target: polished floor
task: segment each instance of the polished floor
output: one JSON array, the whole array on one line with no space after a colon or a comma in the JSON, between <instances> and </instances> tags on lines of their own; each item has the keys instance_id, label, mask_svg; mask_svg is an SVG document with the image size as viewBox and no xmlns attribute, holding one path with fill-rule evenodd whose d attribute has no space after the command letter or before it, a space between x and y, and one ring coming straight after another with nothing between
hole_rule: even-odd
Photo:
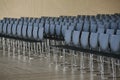
<instances>
[{"instance_id":1,"label":"polished floor","mask_svg":"<svg viewBox=\"0 0 120 80\"><path fill-rule=\"evenodd\" d=\"M22 49L18 49L17 47L10 47L12 46L8 44L7 47L6 47L3 45L8 43L4 42L6 43L2 42L3 46L0 49L0 80L120 80L120 60L118 59L107 57L95 55L87 53L77 52L74 55L74 51L71 50L71 51L52 49L50 53L49 51L50 54L46 53L48 52L48 48L43 54L37 54L40 52L34 51L31 54L35 53L37 55L29 55L29 51L27 51L22 45L23 49ZM18 55L19 50L20 50L20 53ZM13 50L9 50L9 48L11 49ZM13 42L15 42L14 39ZM26 44L26 42L23 43ZM33 46L32 43L31 45Z\"/></svg>"}]
</instances>

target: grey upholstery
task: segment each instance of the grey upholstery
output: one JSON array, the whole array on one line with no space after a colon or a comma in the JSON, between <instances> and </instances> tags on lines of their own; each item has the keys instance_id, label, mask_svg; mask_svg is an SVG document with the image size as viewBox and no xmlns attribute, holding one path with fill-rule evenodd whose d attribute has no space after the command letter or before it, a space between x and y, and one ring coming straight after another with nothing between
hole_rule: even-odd
<instances>
[{"instance_id":1,"label":"grey upholstery","mask_svg":"<svg viewBox=\"0 0 120 80\"><path fill-rule=\"evenodd\" d=\"M64 36L65 40L65 43L69 45L71 44L72 31L73 30L66 30L65 33L65 38Z\"/></svg>"},{"instance_id":2,"label":"grey upholstery","mask_svg":"<svg viewBox=\"0 0 120 80\"><path fill-rule=\"evenodd\" d=\"M17 27L17 35L18 37L22 37L22 25L20 23Z\"/></svg>"},{"instance_id":3,"label":"grey upholstery","mask_svg":"<svg viewBox=\"0 0 120 80\"><path fill-rule=\"evenodd\" d=\"M55 35L55 25L54 24L50 24L50 35Z\"/></svg>"},{"instance_id":4,"label":"grey upholstery","mask_svg":"<svg viewBox=\"0 0 120 80\"><path fill-rule=\"evenodd\" d=\"M28 38L32 38L32 25L30 25L29 27L28 25L27 34Z\"/></svg>"},{"instance_id":5,"label":"grey upholstery","mask_svg":"<svg viewBox=\"0 0 120 80\"><path fill-rule=\"evenodd\" d=\"M102 51L106 51L107 53L109 46L109 34L106 34L100 33L99 38L99 43L101 52Z\"/></svg>"},{"instance_id":6,"label":"grey upholstery","mask_svg":"<svg viewBox=\"0 0 120 80\"><path fill-rule=\"evenodd\" d=\"M3 34L6 35L7 33L7 25L9 24L4 23L3 26Z\"/></svg>"},{"instance_id":7,"label":"grey upholstery","mask_svg":"<svg viewBox=\"0 0 120 80\"><path fill-rule=\"evenodd\" d=\"M111 35L115 33L115 30L113 29L107 29L106 34L111 34Z\"/></svg>"},{"instance_id":8,"label":"grey upholstery","mask_svg":"<svg viewBox=\"0 0 120 80\"><path fill-rule=\"evenodd\" d=\"M105 31L105 29L103 28L98 28L98 29L97 33L104 33Z\"/></svg>"},{"instance_id":9,"label":"grey upholstery","mask_svg":"<svg viewBox=\"0 0 120 80\"><path fill-rule=\"evenodd\" d=\"M43 40L43 31L44 31L42 27L39 27L38 34L38 40Z\"/></svg>"},{"instance_id":10,"label":"grey upholstery","mask_svg":"<svg viewBox=\"0 0 120 80\"><path fill-rule=\"evenodd\" d=\"M36 39L37 41L38 35L38 27L34 26L33 29L33 39Z\"/></svg>"},{"instance_id":11,"label":"grey upholstery","mask_svg":"<svg viewBox=\"0 0 120 80\"><path fill-rule=\"evenodd\" d=\"M80 41L79 43L80 39L79 41L80 37L79 39L80 35L80 31L73 31L72 37L72 41L73 45L78 46L79 46L79 45Z\"/></svg>"},{"instance_id":12,"label":"grey upholstery","mask_svg":"<svg viewBox=\"0 0 120 80\"><path fill-rule=\"evenodd\" d=\"M61 35L61 25L56 25L56 35L59 36Z\"/></svg>"},{"instance_id":13,"label":"grey upholstery","mask_svg":"<svg viewBox=\"0 0 120 80\"><path fill-rule=\"evenodd\" d=\"M62 28L62 35L65 36L65 32L68 28L68 26L67 25L63 25Z\"/></svg>"},{"instance_id":14,"label":"grey upholstery","mask_svg":"<svg viewBox=\"0 0 120 80\"><path fill-rule=\"evenodd\" d=\"M111 35L110 38L110 45L111 51L115 53L119 53L120 55L120 35Z\"/></svg>"},{"instance_id":15,"label":"grey upholstery","mask_svg":"<svg viewBox=\"0 0 120 80\"><path fill-rule=\"evenodd\" d=\"M87 49L89 45L88 38L89 40L89 32L82 32L80 42L81 40L81 46L85 49Z\"/></svg>"},{"instance_id":16,"label":"grey upholstery","mask_svg":"<svg viewBox=\"0 0 120 80\"><path fill-rule=\"evenodd\" d=\"M120 35L120 30L117 30L116 34L119 35Z\"/></svg>"},{"instance_id":17,"label":"grey upholstery","mask_svg":"<svg viewBox=\"0 0 120 80\"><path fill-rule=\"evenodd\" d=\"M98 33L91 33L90 36L90 48L93 49L97 49L98 47L98 35L99 37Z\"/></svg>"},{"instance_id":18,"label":"grey upholstery","mask_svg":"<svg viewBox=\"0 0 120 80\"><path fill-rule=\"evenodd\" d=\"M22 32L22 37L27 38L27 25L23 25Z\"/></svg>"},{"instance_id":19,"label":"grey upholstery","mask_svg":"<svg viewBox=\"0 0 120 80\"><path fill-rule=\"evenodd\" d=\"M16 34L17 30L16 32L17 28L17 24L13 24L12 29L12 34L14 37L17 36Z\"/></svg>"}]
</instances>

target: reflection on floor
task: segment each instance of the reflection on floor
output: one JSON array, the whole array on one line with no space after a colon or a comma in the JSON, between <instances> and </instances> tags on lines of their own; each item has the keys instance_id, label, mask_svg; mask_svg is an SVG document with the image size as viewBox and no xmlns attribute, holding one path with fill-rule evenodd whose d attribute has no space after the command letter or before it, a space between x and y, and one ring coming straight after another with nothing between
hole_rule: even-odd
<instances>
[{"instance_id":1,"label":"reflection on floor","mask_svg":"<svg viewBox=\"0 0 120 80\"><path fill-rule=\"evenodd\" d=\"M48 41L47 40L42 43L36 42L38 43L31 42L27 42L18 40L1 38L0 45L0 80L120 80L120 60L118 59L102 56L94 55L96 54L84 53L79 51L69 50L57 48L53 48L49 46L50 42L52 44L65 44L62 42Z\"/></svg>"}]
</instances>

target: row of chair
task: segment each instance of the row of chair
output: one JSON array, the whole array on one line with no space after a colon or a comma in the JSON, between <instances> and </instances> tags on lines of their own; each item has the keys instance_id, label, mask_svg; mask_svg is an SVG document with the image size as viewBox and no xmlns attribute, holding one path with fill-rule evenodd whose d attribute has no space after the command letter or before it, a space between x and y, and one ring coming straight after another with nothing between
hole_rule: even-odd
<instances>
[{"instance_id":1,"label":"row of chair","mask_svg":"<svg viewBox=\"0 0 120 80\"><path fill-rule=\"evenodd\" d=\"M120 54L120 35L112 35L101 33L93 33L87 32L81 31L83 32L78 31L66 30L65 35L65 41L66 45L68 45L78 47L85 49L87 49L99 51L109 52L116 53Z\"/></svg>"}]
</instances>

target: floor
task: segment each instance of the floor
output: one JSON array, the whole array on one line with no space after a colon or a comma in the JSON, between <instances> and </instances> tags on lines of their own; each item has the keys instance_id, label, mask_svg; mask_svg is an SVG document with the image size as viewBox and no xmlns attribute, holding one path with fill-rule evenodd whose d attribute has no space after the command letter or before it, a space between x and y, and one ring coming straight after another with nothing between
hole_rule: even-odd
<instances>
[{"instance_id":1,"label":"floor","mask_svg":"<svg viewBox=\"0 0 120 80\"><path fill-rule=\"evenodd\" d=\"M99 57L95 55L83 54L85 55L81 54L83 53L74 55L75 54L69 54L67 53L72 53L72 51L66 51L65 59L64 57L63 59L63 55L52 54L49 58L41 54L42 55L38 57L34 56L33 58L33 56L29 58L28 56L23 54L17 55L16 56L17 52L15 51L9 51L5 48L1 48L0 51L0 80L120 80L120 65L116 63L119 63L119 59L117 59L102 57L102 56L98 58ZM26 55L28 52L29 51L25 51ZM16 54L14 56L13 52ZM100 59L98 62L97 59ZM57 51L56 48L55 50ZM15 49L17 49L16 47ZM48 55L47 53L46 55ZM11 55L8 55L9 54Z\"/></svg>"}]
</instances>

